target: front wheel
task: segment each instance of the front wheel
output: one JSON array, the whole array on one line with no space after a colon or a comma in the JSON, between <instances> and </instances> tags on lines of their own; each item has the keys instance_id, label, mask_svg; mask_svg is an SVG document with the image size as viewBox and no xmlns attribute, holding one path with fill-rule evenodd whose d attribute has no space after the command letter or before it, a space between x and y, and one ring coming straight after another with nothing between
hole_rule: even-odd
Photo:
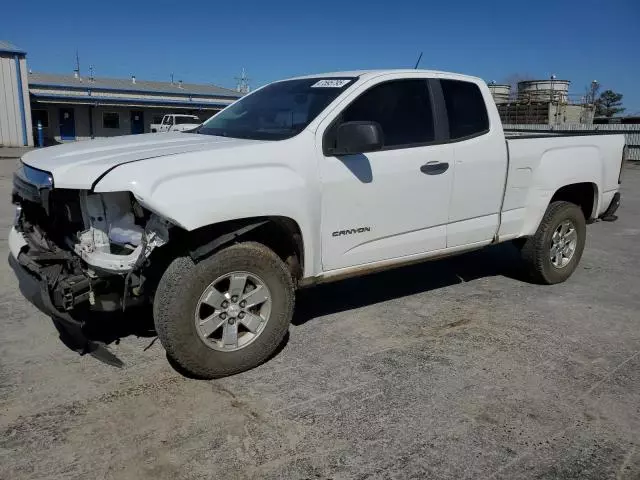
<instances>
[{"instance_id":1,"label":"front wheel","mask_svg":"<svg viewBox=\"0 0 640 480\"><path fill-rule=\"evenodd\" d=\"M534 281L545 284L554 284L562 282L569 278L576 269L584 250L586 238L586 222L582 210L575 204L563 201L552 202L548 208L534 236L527 238L522 248L522 256Z\"/></svg>"},{"instance_id":2,"label":"front wheel","mask_svg":"<svg viewBox=\"0 0 640 480\"><path fill-rule=\"evenodd\" d=\"M170 358L188 373L200 378L215 378L245 371L260 364L274 352L286 333L293 313L294 293L292 278L286 266L274 252L259 243L248 242L231 246L196 264L188 257L177 257L169 266L160 280L154 302L154 317L157 333Z\"/></svg>"}]
</instances>

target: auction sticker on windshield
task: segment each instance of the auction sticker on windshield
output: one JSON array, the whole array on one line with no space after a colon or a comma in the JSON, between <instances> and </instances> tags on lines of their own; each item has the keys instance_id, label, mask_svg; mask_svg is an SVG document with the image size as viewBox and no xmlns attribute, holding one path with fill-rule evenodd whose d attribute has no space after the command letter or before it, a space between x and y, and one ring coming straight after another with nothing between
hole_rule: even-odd
<instances>
[{"instance_id":1,"label":"auction sticker on windshield","mask_svg":"<svg viewBox=\"0 0 640 480\"><path fill-rule=\"evenodd\" d=\"M323 79L311 85L311 88L341 88L347 84L352 80L349 79Z\"/></svg>"}]
</instances>

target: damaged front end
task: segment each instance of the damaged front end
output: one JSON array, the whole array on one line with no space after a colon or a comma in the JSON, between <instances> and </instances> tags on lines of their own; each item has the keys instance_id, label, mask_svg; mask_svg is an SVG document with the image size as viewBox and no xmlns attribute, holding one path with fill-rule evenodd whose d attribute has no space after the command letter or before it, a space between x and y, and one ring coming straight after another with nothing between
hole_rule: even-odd
<instances>
[{"instance_id":1,"label":"damaged front end","mask_svg":"<svg viewBox=\"0 0 640 480\"><path fill-rule=\"evenodd\" d=\"M63 324L78 327L80 322L71 315L76 310L105 311L123 310L127 307L148 301L151 297L145 291L145 272L151 253L168 242L171 223L143 208L129 192L117 192L97 194L84 190L55 189L51 174L23 165L14 176L12 201L16 206L15 224L10 234L9 241L13 266L20 278L25 273L36 283L38 292L32 288L31 300L40 308Z\"/></svg>"}]
</instances>

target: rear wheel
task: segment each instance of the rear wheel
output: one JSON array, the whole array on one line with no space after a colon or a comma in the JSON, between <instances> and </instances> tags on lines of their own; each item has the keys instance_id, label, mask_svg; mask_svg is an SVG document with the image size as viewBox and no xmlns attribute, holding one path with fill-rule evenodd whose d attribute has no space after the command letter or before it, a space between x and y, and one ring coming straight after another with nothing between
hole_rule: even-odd
<instances>
[{"instance_id":1,"label":"rear wheel","mask_svg":"<svg viewBox=\"0 0 640 480\"><path fill-rule=\"evenodd\" d=\"M188 257L181 257L174 260L164 273L157 289L154 304L154 317L158 335L170 358L187 372L201 378L214 378L241 372L259 365L274 352L286 333L293 313L294 293L292 278L286 266L274 252L259 243L248 242L231 246L196 264Z\"/></svg>"},{"instance_id":2,"label":"rear wheel","mask_svg":"<svg viewBox=\"0 0 640 480\"><path fill-rule=\"evenodd\" d=\"M534 281L545 284L555 284L565 281L576 269L584 249L586 237L586 222L582 210L576 205L570 202L558 201L551 204L548 208L534 236L527 238L522 247L522 256Z\"/></svg>"}]
</instances>

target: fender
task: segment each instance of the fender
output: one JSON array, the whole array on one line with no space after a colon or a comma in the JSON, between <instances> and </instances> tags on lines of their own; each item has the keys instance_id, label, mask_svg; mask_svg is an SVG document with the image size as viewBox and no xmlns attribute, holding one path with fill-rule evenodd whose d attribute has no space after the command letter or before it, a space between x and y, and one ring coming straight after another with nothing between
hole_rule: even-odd
<instances>
[{"instance_id":1,"label":"fender","mask_svg":"<svg viewBox=\"0 0 640 480\"><path fill-rule=\"evenodd\" d=\"M561 188L568 185L579 183L591 183L596 185L596 195L594 211L598 211L598 207L601 203L602 193L601 187L603 180L605 166L600 156L600 149L596 146L571 146L555 147L544 152L535 171L532 184L527 196L526 205L525 219L521 235L527 236L535 233L554 194ZM570 150L571 154L566 156L566 150Z\"/></svg>"},{"instance_id":2,"label":"fender","mask_svg":"<svg viewBox=\"0 0 640 480\"><path fill-rule=\"evenodd\" d=\"M268 223L267 219L262 221L253 222L241 227L236 228L230 232L219 236L204 244L196 247L190 250L190 255L193 260L196 261L208 255L219 247L232 243L236 239L246 234L267 223Z\"/></svg>"},{"instance_id":3,"label":"fender","mask_svg":"<svg viewBox=\"0 0 640 480\"><path fill-rule=\"evenodd\" d=\"M320 195L315 172L311 162L296 161L297 156L288 157L297 150L295 145L283 146L284 142L263 143L259 144L219 151L212 155L205 152L190 152L178 155L162 157L120 165L109 172L94 186L94 192L130 191L143 206L187 231L232 220L239 220L254 217L286 217L295 221L300 228L303 238L305 265L305 276L313 274L316 270L315 239L320 237L314 219L319 218ZM277 158L285 152L289 152L286 158Z\"/></svg>"}]
</instances>

